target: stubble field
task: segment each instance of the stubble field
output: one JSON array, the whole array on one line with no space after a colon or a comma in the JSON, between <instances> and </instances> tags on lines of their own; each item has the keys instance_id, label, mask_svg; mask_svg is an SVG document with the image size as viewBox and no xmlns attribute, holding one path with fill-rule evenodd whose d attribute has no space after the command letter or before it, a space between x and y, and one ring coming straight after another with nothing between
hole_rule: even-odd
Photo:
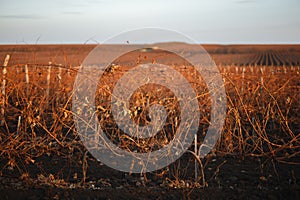
<instances>
[{"instance_id":1,"label":"stubble field","mask_svg":"<svg viewBox=\"0 0 300 200\"><path fill-rule=\"evenodd\" d=\"M74 123L72 104L74 82L82 61L95 46L91 45L1 45L0 56L2 65L1 84L0 171L0 192L3 199L24 198L39 199L43 198L60 199L102 198L109 199L144 199L213 198L238 199L242 198L295 199L299 198L300 182L299 160L300 144L300 46L294 45L233 45L229 46L213 45L204 46L220 70L225 86L227 101L227 113L222 134L212 152L203 159L197 159L196 147L202 144L210 119L210 100L207 88L200 75L189 63L173 54L160 50L134 51L117 58L111 66L104 71L103 78L99 81L96 99L97 107L96 114L103 130L110 139L121 148L134 152L149 152L160 148L172 140L180 121L178 115L180 108L174 94L166 88L158 85L150 84L140 87L130 99L130 111L133 122L144 125L150 122L148 110L149 106L158 103L165 107L168 115L166 123L157 136L142 140L130 137L119 130L112 116L110 102L113 89L119 79L129 70L139 64L164 62L178 71L189 81L196 94L201 114L197 140L182 157L168 167L145 174L134 174L122 172L112 169L97 161L82 144ZM173 43L164 45L177 45L180 50L180 43ZM7 65L4 61L10 56Z\"/></svg>"}]
</instances>

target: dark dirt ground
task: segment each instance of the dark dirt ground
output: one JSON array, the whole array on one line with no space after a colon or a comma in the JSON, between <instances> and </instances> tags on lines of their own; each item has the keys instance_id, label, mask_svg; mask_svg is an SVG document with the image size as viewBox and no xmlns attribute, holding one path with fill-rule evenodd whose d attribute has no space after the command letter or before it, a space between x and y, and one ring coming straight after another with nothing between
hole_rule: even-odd
<instances>
[{"instance_id":1,"label":"dark dirt ground","mask_svg":"<svg viewBox=\"0 0 300 200\"><path fill-rule=\"evenodd\" d=\"M27 166L28 174L19 176L18 170L11 170L3 171L4 175L0 178L0 199L299 199L300 195L300 184L299 179L300 169L298 165L280 163L270 158L255 158L251 157L245 158L229 156L218 156L203 160L205 177L207 183L207 187L198 187L192 182L194 171L190 169L192 168L194 164L187 155L167 168L154 173L148 173L144 176L116 171L101 164L92 158L88 160L88 165L85 183L82 183L82 170L80 164L76 164L69 161L58 156L55 156L50 159L46 157L40 158L36 161L36 165ZM179 164L183 170L179 172L177 171ZM201 185L202 180L199 181Z\"/></svg>"}]
</instances>

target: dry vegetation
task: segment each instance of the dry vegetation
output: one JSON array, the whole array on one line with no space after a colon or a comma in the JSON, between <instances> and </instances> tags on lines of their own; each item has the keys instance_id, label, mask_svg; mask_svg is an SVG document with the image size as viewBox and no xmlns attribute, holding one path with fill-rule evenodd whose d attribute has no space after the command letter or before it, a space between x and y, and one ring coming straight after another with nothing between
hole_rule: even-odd
<instances>
[{"instance_id":1,"label":"dry vegetation","mask_svg":"<svg viewBox=\"0 0 300 200\"><path fill-rule=\"evenodd\" d=\"M278 49L250 52L241 48L227 48L226 52L222 52L224 48L211 47L210 52L218 65L225 83L227 98L227 115L223 132L214 150L207 158L200 160L188 153L181 159L171 166L153 173L146 174L141 184L146 184L148 178L161 181L163 187L187 188L207 186L209 178L215 178L229 155L241 160L247 158L268 159L275 163L281 162L299 166L300 138L300 78L299 59L295 55L300 53L294 49L288 54ZM73 122L72 105L72 92L74 80L78 69L76 61L72 63L66 58L71 55L64 54L64 62L57 62L53 58L51 63L46 63L42 60L36 62L38 51L29 60L20 62L20 58L13 57L6 68L7 72L1 75L2 90L1 99L1 108L4 112L1 117L0 138L0 176L8 177L13 176L30 182L28 185L36 183L69 188L75 187L87 187L93 189L92 178L88 176L90 170L98 170L91 168L104 167L100 165L90 164L96 162L83 146L78 136ZM153 85L144 86L131 98L132 106L133 120L140 124L147 124L147 106L159 102L166 107L168 114L167 124L157 137L146 140L134 140L118 131L111 115L109 102L112 89L119 77L128 70L128 66L116 65L120 67L113 66L105 72L105 77L99 85L99 101L98 117L102 127L115 143L119 144L122 148L133 151L137 149L143 152L159 148L164 142L168 142L173 136L177 126L178 105L174 96L168 89ZM200 121L197 145L201 144L206 129L209 123L209 102L206 88L199 75L189 66L172 66L185 76L191 83L199 98L199 104L204 114ZM222 157L224 161L214 168L208 177L203 176L207 170L208 163L215 159ZM99 179L97 183L100 188L113 187L108 175L105 179ZM145 58L143 62L152 61L151 55L138 57L137 59ZM229 61L223 63L218 62L226 57ZM194 152L194 146L189 149ZM48 166L53 164L58 166ZM196 159L198 163L194 164Z\"/></svg>"}]
</instances>

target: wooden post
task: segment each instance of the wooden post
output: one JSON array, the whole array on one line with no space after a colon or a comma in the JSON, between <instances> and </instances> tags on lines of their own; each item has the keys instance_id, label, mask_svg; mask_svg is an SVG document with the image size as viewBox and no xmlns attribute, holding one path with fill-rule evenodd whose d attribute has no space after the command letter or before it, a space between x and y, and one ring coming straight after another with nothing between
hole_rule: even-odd
<instances>
[{"instance_id":1,"label":"wooden post","mask_svg":"<svg viewBox=\"0 0 300 200\"><path fill-rule=\"evenodd\" d=\"M2 74L2 99L1 116L1 121L0 125L2 126L4 124L5 118L4 120L5 116L5 109L6 103L5 105L6 99L6 78L7 70L6 68L8 64L10 57L10 56L11 55L7 54L4 61L3 65Z\"/></svg>"},{"instance_id":2,"label":"wooden post","mask_svg":"<svg viewBox=\"0 0 300 200\"><path fill-rule=\"evenodd\" d=\"M29 66L25 65L25 76L26 84L29 84L29 80L28 67Z\"/></svg>"},{"instance_id":3,"label":"wooden post","mask_svg":"<svg viewBox=\"0 0 300 200\"><path fill-rule=\"evenodd\" d=\"M47 73L47 80L46 78L47 82L47 86L46 93L47 99L49 96L50 85L51 71L51 64L53 63L49 62Z\"/></svg>"},{"instance_id":4,"label":"wooden post","mask_svg":"<svg viewBox=\"0 0 300 200\"><path fill-rule=\"evenodd\" d=\"M194 176L195 180L197 180L198 176L198 162L196 158L194 164L195 178ZM195 133L194 144L194 151L195 155L199 156L198 155L197 142L197 133ZM200 154L199 155L200 157Z\"/></svg>"},{"instance_id":5,"label":"wooden post","mask_svg":"<svg viewBox=\"0 0 300 200\"><path fill-rule=\"evenodd\" d=\"M244 89L244 85L245 71L245 66L242 66L242 85L241 88L242 86L241 91L243 94Z\"/></svg>"},{"instance_id":6,"label":"wooden post","mask_svg":"<svg viewBox=\"0 0 300 200\"><path fill-rule=\"evenodd\" d=\"M263 67L260 67L261 74L260 81L261 84L260 89L260 93L262 97L262 95L264 82L263 75L264 75L264 71Z\"/></svg>"},{"instance_id":7,"label":"wooden post","mask_svg":"<svg viewBox=\"0 0 300 200\"><path fill-rule=\"evenodd\" d=\"M61 70L61 65L60 63L58 70L58 76L57 74L58 82L59 87L61 84L61 78L62 80L61 75L62 68Z\"/></svg>"},{"instance_id":8,"label":"wooden post","mask_svg":"<svg viewBox=\"0 0 300 200\"><path fill-rule=\"evenodd\" d=\"M28 68L27 64L26 66L25 64L25 74L26 88L26 95L28 95L29 80Z\"/></svg>"},{"instance_id":9,"label":"wooden post","mask_svg":"<svg viewBox=\"0 0 300 200\"><path fill-rule=\"evenodd\" d=\"M58 70L58 74L56 75L57 79L58 88L61 88L61 78L62 80L61 73L62 69L61 66L63 65L59 64ZM55 96L56 96L56 103L59 108L60 100L60 95L61 95L58 91Z\"/></svg>"}]
</instances>

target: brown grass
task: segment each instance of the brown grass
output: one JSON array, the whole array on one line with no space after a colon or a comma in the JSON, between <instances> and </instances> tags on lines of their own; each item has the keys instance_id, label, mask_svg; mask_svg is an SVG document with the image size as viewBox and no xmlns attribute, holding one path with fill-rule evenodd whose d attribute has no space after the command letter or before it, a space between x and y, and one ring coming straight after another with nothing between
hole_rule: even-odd
<instances>
[{"instance_id":1,"label":"brown grass","mask_svg":"<svg viewBox=\"0 0 300 200\"><path fill-rule=\"evenodd\" d=\"M231 155L242 157L269 157L280 162L298 163L300 149L300 125L299 109L300 91L299 66L290 67L280 66L251 66L219 65L225 84L228 104L227 115L223 133L215 149L212 153L220 156ZM0 154L2 162L5 162L0 171L17 168L21 174L25 174L27 165L34 164L36 159L42 156L55 154L67 159L73 159L72 156L75 151L81 152L82 158L83 182L86 176L87 164L86 151L76 133L71 109L73 84L78 68L68 65L66 60L65 65L51 64L50 87L47 84L46 77L48 76L47 65L37 65L38 59L34 58L35 63L29 65L29 84L25 83L24 65L15 64L8 67L6 90L4 98L5 111L4 124L0 129ZM168 89L164 88L158 93L158 86L150 85L142 88L131 98L133 118L135 122L143 124L147 123L147 101L151 103L161 102L167 108L169 119L168 123L157 138L152 138L148 140L137 140L126 137L115 126L108 103L114 85L120 76L128 70L128 66L122 66L115 70L107 70L103 83L98 91L102 101L101 108L98 112L98 116L102 123L102 127L112 139L123 148L132 151L138 149L142 152L160 148L164 141L170 140L174 134L176 129L175 120L178 116L178 105L176 99ZM199 98L199 105L204 113L199 124L200 128L197 145L202 144L203 135L209 123L209 101L205 85L198 74L190 66L173 66L184 75L191 83ZM149 55L144 62L154 59ZM199 161L202 170L204 170L200 159ZM47 87L51 89L47 95ZM103 85L108 86L103 89ZM202 171L202 180L204 176Z\"/></svg>"}]
</instances>

